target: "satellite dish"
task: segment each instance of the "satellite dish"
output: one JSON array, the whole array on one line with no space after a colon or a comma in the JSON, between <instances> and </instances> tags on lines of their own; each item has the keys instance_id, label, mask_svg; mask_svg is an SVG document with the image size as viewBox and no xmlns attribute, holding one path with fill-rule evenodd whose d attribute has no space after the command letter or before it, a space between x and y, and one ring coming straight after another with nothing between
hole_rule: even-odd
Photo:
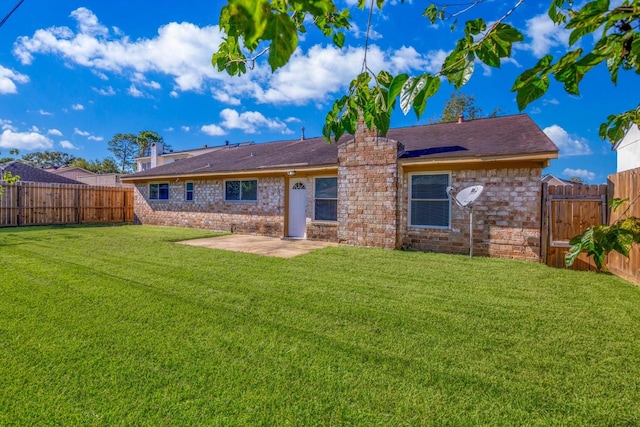
<instances>
[{"instance_id":1,"label":"satellite dish","mask_svg":"<svg viewBox=\"0 0 640 427\"><path fill-rule=\"evenodd\" d=\"M453 196L453 187L447 187L446 191L455 201L460 206L469 208L470 213L469 224L469 254L471 259L473 256L473 207L472 205L481 194L483 190L483 185L475 185L473 186L467 187L460 191L457 195Z\"/></svg>"},{"instance_id":2,"label":"satellite dish","mask_svg":"<svg viewBox=\"0 0 640 427\"><path fill-rule=\"evenodd\" d=\"M462 189L455 197L455 201L462 207L466 207L471 205L481 194L483 190L483 185L475 185Z\"/></svg>"}]
</instances>

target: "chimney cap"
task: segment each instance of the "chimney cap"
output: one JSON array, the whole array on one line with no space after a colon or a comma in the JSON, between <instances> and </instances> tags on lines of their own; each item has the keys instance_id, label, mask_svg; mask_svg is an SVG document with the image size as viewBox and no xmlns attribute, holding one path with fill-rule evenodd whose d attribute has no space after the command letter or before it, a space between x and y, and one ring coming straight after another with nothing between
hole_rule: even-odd
<instances>
[{"instance_id":1,"label":"chimney cap","mask_svg":"<svg viewBox=\"0 0 640 427\"><path fill-rule=\"evenodd\" d=\"M458 123L463 123L464 121L464 115L462 114L461 113L458 117Z\"/></svg>"}]
</instances>

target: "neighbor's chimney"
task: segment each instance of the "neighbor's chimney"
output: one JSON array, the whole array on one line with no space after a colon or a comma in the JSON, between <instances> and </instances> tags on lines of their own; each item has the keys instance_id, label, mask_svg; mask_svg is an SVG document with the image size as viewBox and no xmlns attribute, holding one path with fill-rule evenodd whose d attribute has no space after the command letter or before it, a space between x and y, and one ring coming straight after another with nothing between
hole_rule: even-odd
<instances>
[{"instance_id":1,"label":"neighbor's chimney","mask_svg":"<svg viewBox=\"0 0 640 427\"><path fill-rule=\"evenodd\" d=\"M459 124L464 122L464 115L462 114L460 114L458 118L458 122Z\"/></svg>"},{"instance_id":2,"label":"neighbor's chimney","mask_svg":"<svg viewBox=\"0 0 640 427\"><path fill-rule=\"evenodd\" d=\"M162 154L163 154L163 144L160 142L155 142L151 144L150 153L151 160L150 163L151 163L150 167L153 168L157 166L159 166L158 161L158 156Z\"/></svg>"}]
</instances>

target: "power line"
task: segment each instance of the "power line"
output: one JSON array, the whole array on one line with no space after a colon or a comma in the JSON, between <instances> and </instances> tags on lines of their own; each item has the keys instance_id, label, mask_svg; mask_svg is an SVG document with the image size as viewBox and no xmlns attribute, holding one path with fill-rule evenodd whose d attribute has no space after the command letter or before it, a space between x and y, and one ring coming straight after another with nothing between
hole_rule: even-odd
<instances>
[{"instance_id":1,"label":"power line","mask_svg":"<svg viewBox=\"0 0 640 427\"><path fill-rule=\"evenodd\" d=\"M25 0L19 0L18 2L13 8L0 22L0 26L1 28L4 24L9 18L19 7L23 2Z\"/></svg>"}]
</instances>

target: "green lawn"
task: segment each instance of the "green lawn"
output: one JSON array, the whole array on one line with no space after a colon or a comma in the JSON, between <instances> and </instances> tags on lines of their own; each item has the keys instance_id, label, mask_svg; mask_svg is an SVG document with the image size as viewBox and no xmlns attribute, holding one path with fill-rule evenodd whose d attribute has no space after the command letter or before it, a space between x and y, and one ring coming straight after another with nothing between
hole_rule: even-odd
<instances>
[{"instance_id":1,"label":"green lawn","mask_svg":"<svg viewBox=\"0 0 640 427\"><path fill-rule=\"evenodd\" d=\"M0 230L0 425L298 426L543 425L640 425L640 289L613 276L553 269L538 264L504 260L347 247L329 248L289 260L172 244L177 240L211 235L199 230L135 226L111 227L50 227Z\"/></svg>"}]
</instances>

